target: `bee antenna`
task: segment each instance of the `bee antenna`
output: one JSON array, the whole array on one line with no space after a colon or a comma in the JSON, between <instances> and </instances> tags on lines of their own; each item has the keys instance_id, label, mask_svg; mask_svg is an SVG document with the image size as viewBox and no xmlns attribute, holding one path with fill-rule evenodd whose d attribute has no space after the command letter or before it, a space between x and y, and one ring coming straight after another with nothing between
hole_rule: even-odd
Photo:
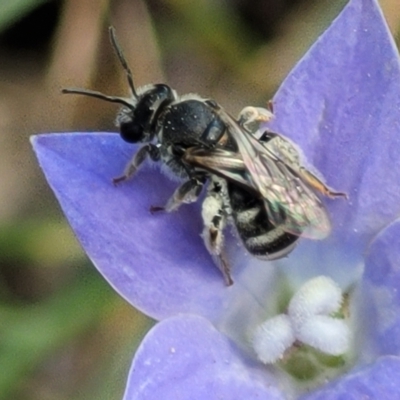
<instances>
[{"instance_id":1,"label":"bee antenna","mask_svg":"<svg viewBox=\"0 0 400 400\"><path fill-rule=\"evenodd\" d=\"M136 98L138 98L134 85L132 72L128 65L128 64L124 56L122 49L117 40L115 28L111 25L109 29L110 39L111 43L123 68L125 71L127 77L128 83L129 86L133 96Z\"/></svg>"},{"instance_id":2,"label":"bee antenna","mask_svg":"<svg viewBox=\"0 0 400 400\"><path fill-rule=\"evenodd\" d=\"M90 90L86 89L74 88L65 88L60 91L64 94L76 94L88 96L104 100L110 102L122 104L130 109L133 109L133 105L129 102L129 99L125 99L125 98L106 95L100 92Z\"/></svg>"}]
</instances>

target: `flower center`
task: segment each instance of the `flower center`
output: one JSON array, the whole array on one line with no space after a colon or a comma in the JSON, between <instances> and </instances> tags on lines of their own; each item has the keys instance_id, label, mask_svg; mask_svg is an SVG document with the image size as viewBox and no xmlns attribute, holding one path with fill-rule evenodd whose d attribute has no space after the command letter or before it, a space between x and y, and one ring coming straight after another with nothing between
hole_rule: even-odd
<instances>
[{"instance_id":1,"label":"flower center","mask_svg":"<svg viewBox=\"0 0 400 400\"><path fill-rule=\"evenodd\" d=\"M345 318L344 307L344 296L340 288L331 278L324 276L319 276L308 281L294 294L289 303L286 312L275 316L265 321L256 328L252 335L252 344L255 352L260 361L266 364L281 362L285 370L295 377L303 379L312 379L321 370L320 366L339 367L344 363L343 355L349 351L351 337L350 330Z\"/></svg>"}]
</instances>

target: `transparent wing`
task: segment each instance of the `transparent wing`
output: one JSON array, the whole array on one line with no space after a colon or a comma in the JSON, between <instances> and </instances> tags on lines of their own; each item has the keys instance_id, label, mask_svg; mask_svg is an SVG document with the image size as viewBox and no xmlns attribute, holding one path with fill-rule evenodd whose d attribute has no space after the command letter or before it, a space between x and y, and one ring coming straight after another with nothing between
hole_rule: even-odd
<instances>
[{"instance_id":1,"label":"transparent wing","mask_svg":"<svg viewBox=\"0 0 400 400\"><path fill-rule=\"evenodd\" d=\"M212 148L192 147L187 149L182 157L182 160L190 165L198 167L226 179L234 182L243 187L247 190L254 193L258 198L259 194L251 178L246 169L246 166L242 157L240 157L239 153L220 148Z\"/></svg>"},{"instance_id":2,"label":"transparent wing","mask_svg":"<svg viewBox=\"0 0 400 400\"><path fill-rule=\"evenodd\" d=\"M291 233L315 239L321 239L325 237L329 234L331 228L329 218L325 208L320 200L312 190L303 181L296 172L279 160L276 162L271 185L267 186L263 186L263 197L265 206L272 223L276 225L281 224L284 230ZM262 178L258 181L258 185L264 185L266 179ZM264 197L268 192L270 197ZM264 163L266 157L262 157ZM256 176L255 181L259 180Z\"/></svg>"},{"instance_id":3,"label":"transparent wing","mask_svg":"<svg viewBox=\"0 0 400 400\"><path fill-rule=\"evenodd\" d=\"M221 109L216 109L218 114L228 128L238 147L238 152L229 151L224 149L206 149L194 148L187 150L186 161L239 184L262 198L270 220L275 225L280 225L286 231L296 235L300 235L315 239L322 239L328 235L331 228L328 215L322 203L311 188L306 185L297 171L278 158L269 148L240 126L235 119Z\"/></svg>"}]
</instances>

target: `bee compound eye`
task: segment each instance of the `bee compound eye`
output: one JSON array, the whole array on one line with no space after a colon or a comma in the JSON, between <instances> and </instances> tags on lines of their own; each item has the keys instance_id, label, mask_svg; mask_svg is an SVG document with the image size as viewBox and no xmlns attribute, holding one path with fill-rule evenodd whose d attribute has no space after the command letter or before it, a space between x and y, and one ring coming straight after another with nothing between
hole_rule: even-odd
<instances>
[{"instance_id":1,"label":"bee compound eye","mask_svg":"<svg viewBox=\"0 0 400 400\"><path fill-rule=\"evenodd\" d=\"M120 132L121 138L125 141L129 143L136 143L141 141L144 137L144 131L143 127L139 124L132 121L131 122L127 122L123 123L120 124Z\"/></svg>"}]
</instances>

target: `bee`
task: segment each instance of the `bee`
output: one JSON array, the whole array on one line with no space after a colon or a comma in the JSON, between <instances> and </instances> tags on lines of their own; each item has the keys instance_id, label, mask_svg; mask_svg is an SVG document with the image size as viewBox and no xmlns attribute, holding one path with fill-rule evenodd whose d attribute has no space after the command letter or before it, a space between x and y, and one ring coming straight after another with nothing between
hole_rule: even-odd
<instances>
[{"instance_id":1,"label":"bee","mask_svg":"<svg viewBox=\"0 0 400 400\"><path fill-rule=\"evenodd\" d=\"M294 144L283 136L269 131L260 131L260 125L273 117L272 111L266 108L244 107L236 120L214 101L192 94L180 96L167 84L152 84L136 89L132 74L117 40L115 30L111 26L110 31L111 43L126 74L131 96L126 98L106 95L96 91L74 88L62 89L63 93L84 95L123 105L117 115L116 122L121 138L128 143L144 143L129 162L122 175L113 179L115 185L133 177L143 162L147 159L162 163L164 168L182 181L164 207L150 207L152 212L163 210L167 212L175 211L182 205L197 201L205 185L207 190L202 206L203 229L202 236L206 247L223 275L227 285L233 285L229 262L224 250L224 229L228 223L232 223L245 247L252 255L268 260L284 257L292 251L301 236L319 240L327 236L331 229L327 212L316 192L332 197L346 195L331 190L319 179L302 165L299 152Z\"/></svg>"}]
</instances>

